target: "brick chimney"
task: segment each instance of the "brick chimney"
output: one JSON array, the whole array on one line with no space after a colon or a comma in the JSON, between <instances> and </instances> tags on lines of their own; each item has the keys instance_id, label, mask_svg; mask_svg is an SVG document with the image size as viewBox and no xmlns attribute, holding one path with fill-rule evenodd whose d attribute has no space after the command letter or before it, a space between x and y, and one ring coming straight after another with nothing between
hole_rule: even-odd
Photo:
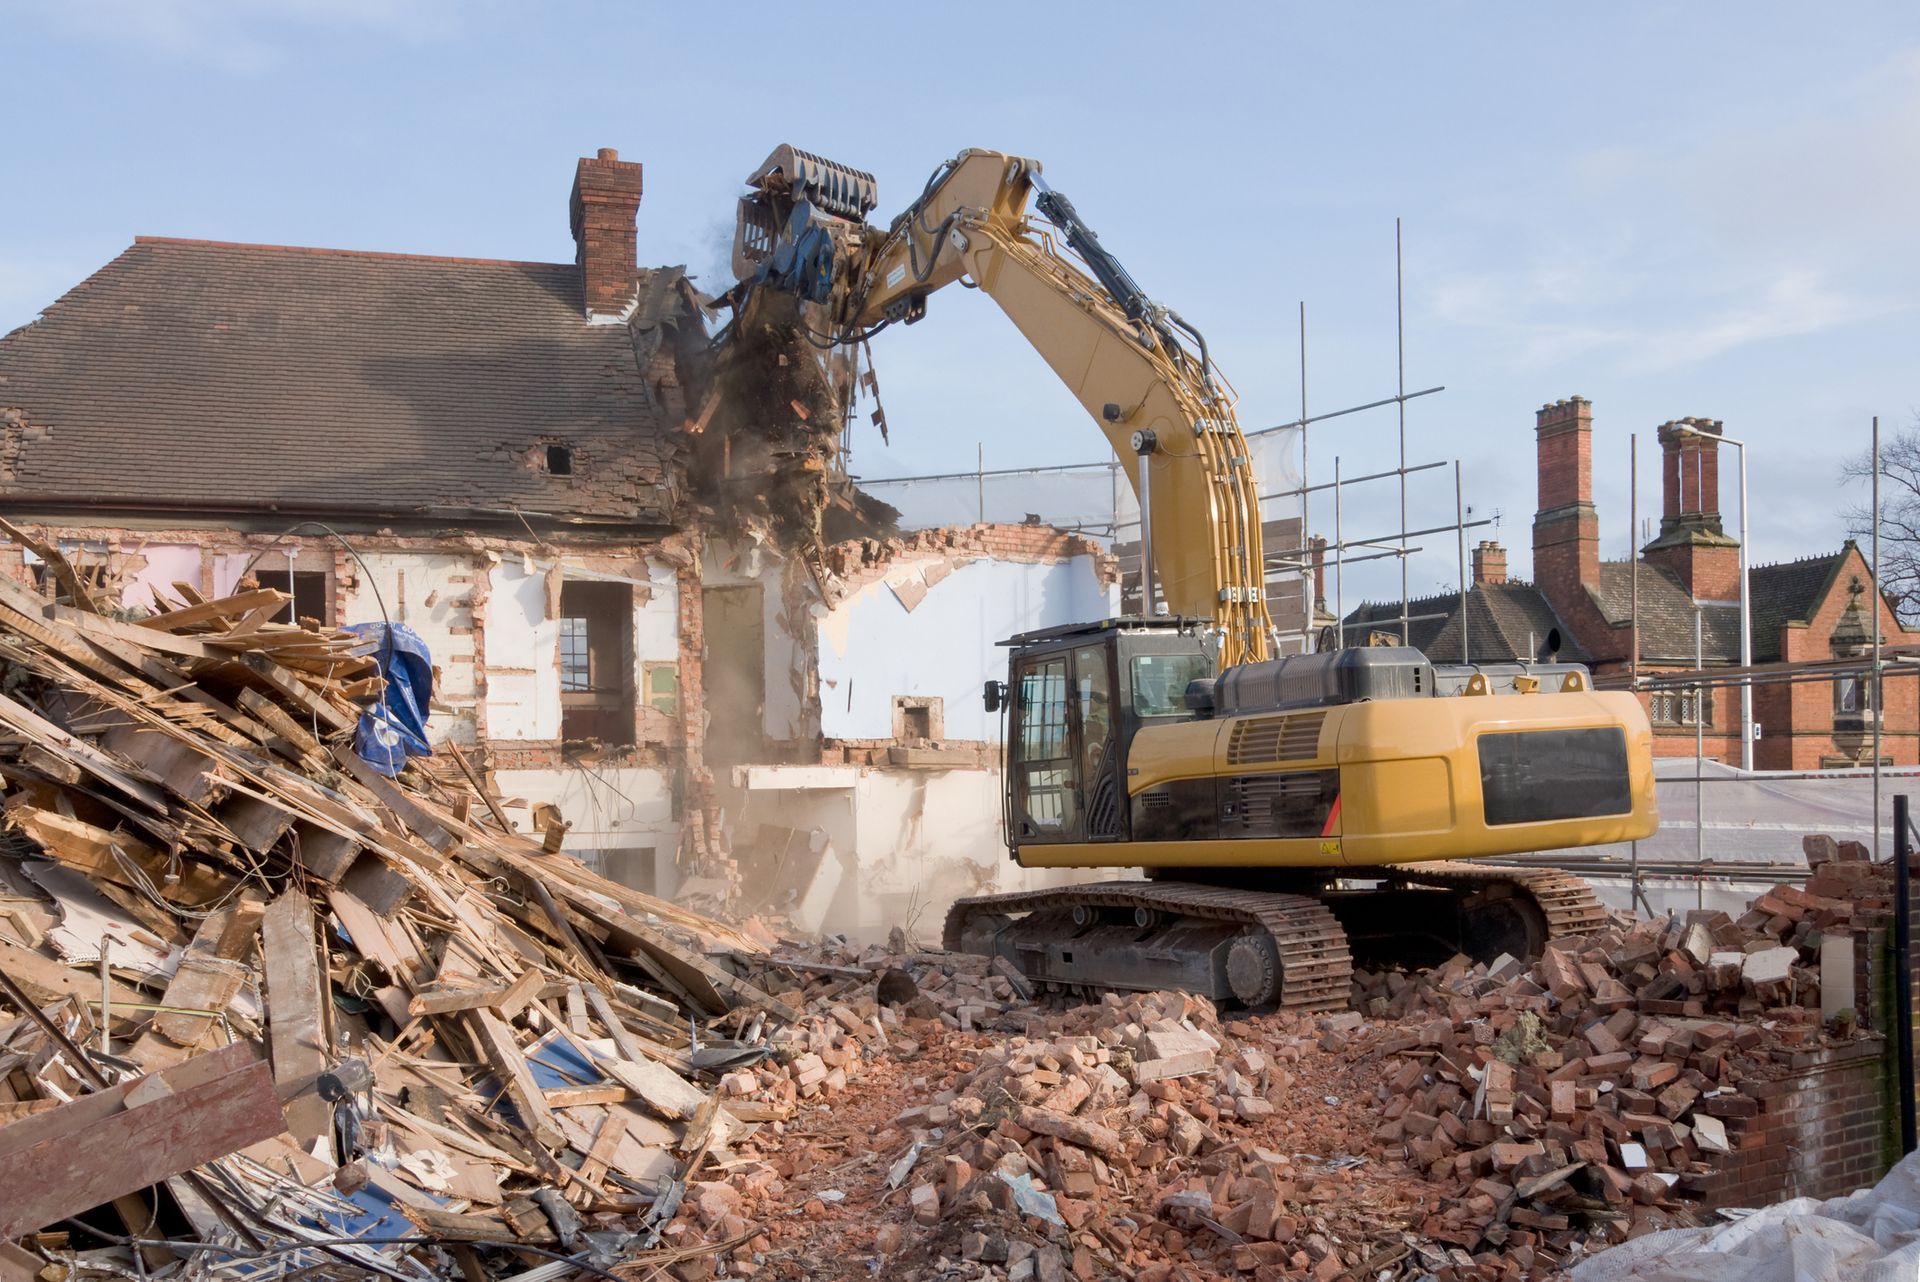
<instances>
[{"instance_id":1,"label":"brick chimney","mask_svg":"<svg viewBox=\"0 0 1920 1282\"><path fill-rule=\"evenodd\" d=\"M582 281L587 317L623 317L634 298L637 273L636 217L642 194L642 165L619 160L616 148L601 148L596 157L579 159L570 200L570 219Z\"/></svg>"},{"instance_id":2,"label":"brick chimney","mask_svg":"<svg viewBox=\"0 0 1920 1282\"><path fill-rule=\"evenodd\" d=\"M1564 618L1580 617L1586 588L1597 588L1599 579L1599 520L1592 501L1592 437L1591 402L1577 396L1541 407L1536 420L1538 505L1533 524L1534 582Z\"/></svg>"},{"instance_id":3,"label":"brick chimney","mask_svg":"<svg viewBox=\"0 0 1920 1282\"><path fill-rule=\"evenodd\" d=\"M1719 507L1718 480L1719 442L1711 439L1723 435L1723 424L1715 419L1689 418L1663 423L1657 433L1662 449L1663 513L1659 535L1642 550L1646 561L1672 569L1696 601L1730 601L1738 598L1738 542L1724 532Z\"/></svg>"},{"instance_id":4,"label":"brick chimney","mask_svg":"<svg viewBox=\"0 0 1920 1282\"><path fill-rule=\"evenodd\" d=\"M1497 541L1483 540L1477 544L1472 553L1472 582L1477 586L1500 585L1508 581L1506 549Z\"/></svg>"}]
</instances>

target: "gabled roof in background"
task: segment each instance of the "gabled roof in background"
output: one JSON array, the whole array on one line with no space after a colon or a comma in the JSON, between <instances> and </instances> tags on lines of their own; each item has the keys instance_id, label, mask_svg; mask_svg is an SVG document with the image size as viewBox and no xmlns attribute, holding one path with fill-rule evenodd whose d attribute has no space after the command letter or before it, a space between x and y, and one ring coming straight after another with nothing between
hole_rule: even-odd
<instances>
[{"instance_id":1,"label":"gabled roof in background","mask_svg":"<svg viewBox=\"0 0 1920 1282\"><path fill-rule=\"evenodd\" d=\"M669 437L646 387L630 326L587 323L576 266L141 238L32 322L0 340L0 498L15 506L355 514L397 519L456 520L512 509L570 519L662 526L671 520ZM547 471L547 445L569 447L571 476ZM640 295L647 299L663 273L642 273Z\"/></svg>"},{"instance_id":2,"label":"gabled roof in background","mask_svg":"<svg viewBox=\"0 0 1920 1282\"><path fill-rule=\"evenodd\" d=\"M1680 579L1667 568L1644 561L1639 563L1639 644L1642 660L1692 664L1696 653L1694 603ZM1739 653L1739 611L1737 603L1702 603L1700 652L1707 663L1737 663ZM1599 589L1593 594L1596 605L1611 624L1624 629L1633 619L1633 562L1601 562Z\"/></svg>"},{"instance_id":3,"label":"gabled roof in background","mask_svg":"<svg viewBox=\"0 0 1920 1282\"><path fill-rule=\"evenodd\" d=\"M1466 658L1476 663L1541 659L1550 634L1557 630L1561 637L1560 660L1586 663L1590 656L1560 621L1542 593L1527 583L1475 585L1468 594L1466 614ZM1455 592L1407 602L1409 642L1437 663L1462 661L1460 596ZM1397 630L1401 611L1399 602L1365 603L1347 616L1346 628L1350 642L1364 643L1367 630ZM1422 620L1421 615L1443 616Z\"/></svg>"},{"instance_id":4,"label":"gabled roof in background","mask_svg":"<svg viewBox=\"0 0 1920 1282\"><path fill-rule=\"evenodd\" d=\"M1851 542L1836 552L1748 569L1753 629L1753 657L1757 663L1781 659L1783 627L1791 622L1807 622L1828 593L1851 548Z\"/></svg>"}]
</instances>

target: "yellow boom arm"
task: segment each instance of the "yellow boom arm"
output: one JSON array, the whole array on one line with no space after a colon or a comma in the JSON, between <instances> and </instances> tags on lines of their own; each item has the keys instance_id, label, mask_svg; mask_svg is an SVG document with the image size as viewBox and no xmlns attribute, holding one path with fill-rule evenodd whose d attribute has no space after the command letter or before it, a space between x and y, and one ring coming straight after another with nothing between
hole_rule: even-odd
<instances>
[{"instance_id":1,"label":"yellow boom arm","mask_svg":"<svg viewBox=\"0 0 1920 1282\"><path fill-rule=\"evenodd\" d=\"M1146 529L1161 600L1171 613L1214 621L1221 668L1269 657L1271 628L1265 597L1260 516L1248 445L1236 420L1231 389L1210 361L1198 332L1145 297L1081 222L1066 199L1045 186L1038 161L996 152L968 149L936 171L922 195L885 230L855 219L847 195L863 181L870 205L871 177L784 147L750 180L759 190L744 201L735 270L822 305L836 340L850 340L888 323L918 320L931 293L964 277L993 299L1090 413L1139 492L1143 464L1150 492ZM1031 200L1055 232L1028 217Z\"/></svg>"}]
</instances>

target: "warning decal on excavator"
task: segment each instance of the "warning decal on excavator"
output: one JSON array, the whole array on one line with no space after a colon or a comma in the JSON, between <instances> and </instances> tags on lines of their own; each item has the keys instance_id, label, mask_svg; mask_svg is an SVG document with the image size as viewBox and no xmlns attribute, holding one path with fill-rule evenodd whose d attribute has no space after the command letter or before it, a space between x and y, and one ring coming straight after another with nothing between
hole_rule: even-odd
<instances>
[{"instance_id":1,"label":"warning decal on excavator","mask_svg":"<svg viewBox=\"0 0 1920 1282\"><path fill-rule=\"evenodd\" d=\"M904 279L907 270L903 263L895 266L886 276L886 287L890 289L900 284Z\"/></svg>"}]
</instances>

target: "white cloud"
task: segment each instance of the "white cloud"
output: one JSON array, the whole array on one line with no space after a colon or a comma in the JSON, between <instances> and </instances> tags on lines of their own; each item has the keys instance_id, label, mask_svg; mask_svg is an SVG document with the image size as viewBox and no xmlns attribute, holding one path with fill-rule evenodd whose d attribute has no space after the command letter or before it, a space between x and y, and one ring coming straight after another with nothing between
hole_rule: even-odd
<instances>
[{"instance_id":1,"label":"white cloud","mask_svg":"<svg viewBox=\"0 0 1920 1282\"><path fill-rule=\"evenodd\" d=\"M331 28L361 29L413 41L430 39L450 29L458 12L453 0L65 0L57 5L0 4L15 19L39 18L49 30L71 37L118 44L235 73L256 74L274 67L306 30Z\"/></svg>"},{"instance_id":2,"label":"white cloud","mask_svg":"<svg viewBox=\"0 0 1920 1282\"><path fill-rule=\"evenodd\" d=\"M1920 205L1920 168L1901 161L1920 152L1920 50L1905 51L1777 120L1641 147L1603 146L1578 154L1529 189L1473 199L1435 287L1421 301L1438 321L1490 333L1521 367L1543 368L1574 360L1605 362L1624 375L1687 367L1757 343L1830 331L1907 310L1920 287L1920 244L1911 234L1912 210Z\"/></svg>"}]
</instances>

